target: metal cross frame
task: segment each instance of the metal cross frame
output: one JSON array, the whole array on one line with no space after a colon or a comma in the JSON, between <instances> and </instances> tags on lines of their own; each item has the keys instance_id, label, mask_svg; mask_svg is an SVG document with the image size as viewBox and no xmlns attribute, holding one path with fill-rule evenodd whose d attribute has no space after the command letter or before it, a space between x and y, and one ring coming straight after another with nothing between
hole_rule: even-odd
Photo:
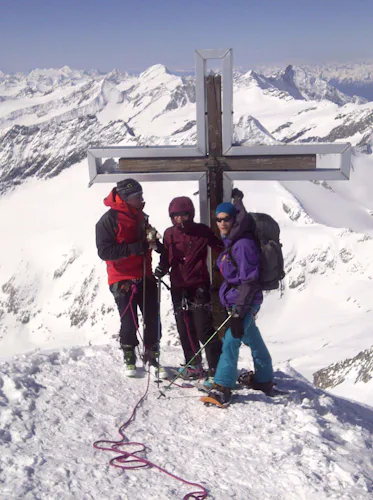
<instances>
[{"instance_id":1,"label":"metal cross frame","mask_svg":"<svg viewBox=\"0 0 373 500\"><path fill-rule=\"evenodd\" d=\"M197 142L196 146L146 147L113 146L89 149L87 154L89 167L90 185L99 182L117 182L131 175L139 181L170 181L195 180L199 182L201 222L209 223L208 195L208 170L219 164L223 170L223 199L228 200L230 196L230 188L233 180L349 180L351 147L349 143L330 143L252 146L236 146L232 144L233 132L233 62L232 49L205 49L195 51L196 81L196 116ZM223 90L217 102L209 109L208 77L205 78L207 59L222 59ZM122 165L116 172L102 172L102 158L121 158ZM212 151L216 143L213 134L218 135L219 120L220 118L220 150ZM221 115L212 117L216 121L211 123L211 114L215 113ZM220 104L220 109L214 111L215 104ZM331 161L337 164L334 168L330 168ZM215 91L220 91L215 84Z\"/></svg>"},{"instance_id":2,"label":"metal cross frame","mask_svg":"<svg viewBox=\"0 0 373 500\"><path fill-rule=\"evenodd\" d=\"M199 181L200 220L214 229L215 208L220 202L231 200L232 180L349 180L351 147L349 143L330 143L252 146L238 146L233 144L233 64L232 49L207 49L195 51L196 79L196 116L197 142L196 146L150 147L135 147L115 146L88 149L88 159L90 183L105 182L115 183L127 177L134 178L139 181ZM213 265L217 255L210 251L209 264L213 287L213 316L216 324L220 324L225 312L221 307L217 295L221 277ZM222 59L223 90L220 75L206 75L206 66L209 59ZM101 161L105 159L120 158L114 169ZM333 168L329 167L333 160L337 163Z\"/></svg>"}]
</instances>

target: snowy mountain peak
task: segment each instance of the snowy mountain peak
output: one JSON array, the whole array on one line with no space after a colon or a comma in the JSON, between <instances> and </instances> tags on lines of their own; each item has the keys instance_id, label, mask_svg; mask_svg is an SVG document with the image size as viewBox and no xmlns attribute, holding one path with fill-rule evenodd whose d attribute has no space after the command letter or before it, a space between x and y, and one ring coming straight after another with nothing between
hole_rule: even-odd
<instances>
[{"instance_id":1,"label":"snowy mountain peak","mask_svg":"<svg viewBox=\"0 0 373 500\"><path fill-rule=\"evenodd\" d=\"M247 146L251 144L262 145L268 145L279 144L280 142L275 139L272 135L258 120L251 116L241 116L241 117L234 127L234 135L233 140L234 144L243 146L245 145Z\"/></svg>"},{"instance_id":2,"label":"snowy mountain peak","mask_svg":"<svg viewBox=\"0 0 373 500\"><path fill-rule=\"evenodd\" d=\"M119 84L125 77L119 70L115 69L113 70L104 76L104 80L107 81L109 81L116 84Z\"/></svg>"},{"instance_id":3,"label":"snowy mountain peak","mask_svg":"<svg viewBox=\"0 0 373 500\"><path fill-rule=\"evenodd\" d=\"M289 64L285 69L283 73L284 73L285 78L291 80L289 81L293 81L294 80L295 72L293 65Z\"/></svg>"},{"instance_id":4,"label":"snowy mountain peak","mask_svg":"<svg viewBox=\"0 0 373 500\"><path fill-rule=\"evenodd\" d=\"M165 75L169 75L171 74L164 65L160 64L156 64L148 68L143 72L139 75L139 79L147 80L148 79L159 78Z\"/></svg>"},{"instance_id":5,"label":"snowy mountain peak","mask_svg":"<svg viewBox=\"0 0 373 500\"><path fill-rule=\"evenodd\" d=\"M342 106L347 103L354 102L361 104L367 101L359 97L351 97L344 94L335 87L324 80L314 75L305 68L288 65L285 70L275 74L268 79L272 84L281 90L288 92L293 98L298 99L315 100L319 101L323 99L326 99Z\"/></svg>"}]
</instances>

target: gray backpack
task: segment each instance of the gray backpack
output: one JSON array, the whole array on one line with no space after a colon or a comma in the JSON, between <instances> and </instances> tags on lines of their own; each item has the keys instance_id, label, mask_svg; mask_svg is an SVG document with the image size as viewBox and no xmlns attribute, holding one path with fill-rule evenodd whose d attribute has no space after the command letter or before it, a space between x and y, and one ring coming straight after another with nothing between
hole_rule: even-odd
<instances>
[{"instance_id":1,"label":"gray backpack","mask_svg":"<svg viewBox=\"0 0 373 500\"><path fill-rule=\"evenodd\" d=\"M283 255L282 250L282 245L280 242L280 229L278 224L270 215L261 213L248 213L251 218L250 225L251 231L261 250L261 267L259 277L259 283L262 290L271 290L278 289L281 281L285 276ZM231 246L228 252L233 264L238 267L232 255Z\"/></svg>"}]
</instances>

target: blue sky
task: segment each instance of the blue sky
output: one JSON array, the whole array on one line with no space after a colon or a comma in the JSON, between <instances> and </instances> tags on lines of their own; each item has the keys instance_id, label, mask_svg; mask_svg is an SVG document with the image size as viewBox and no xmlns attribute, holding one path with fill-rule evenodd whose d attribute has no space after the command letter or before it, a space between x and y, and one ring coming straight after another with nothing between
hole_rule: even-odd
<instances>
[{"instance_id":1,"label":"blue sky","mask_svg":"<svg viewBox=\"0 0 373 500\"><path fill-rule=\"evenodd\" d=\"M122 71L140 71L153 64L163 63L171 70L191 70L194 65L194 48L233 48L236 67L251 68L266 64L345 62L373 60L373 0L147 0L0 0L0 70L6 72L27 71L31 69L67 66L80 69L96 68L105 72L116 68Z\"/></svg>"}]
</instances>

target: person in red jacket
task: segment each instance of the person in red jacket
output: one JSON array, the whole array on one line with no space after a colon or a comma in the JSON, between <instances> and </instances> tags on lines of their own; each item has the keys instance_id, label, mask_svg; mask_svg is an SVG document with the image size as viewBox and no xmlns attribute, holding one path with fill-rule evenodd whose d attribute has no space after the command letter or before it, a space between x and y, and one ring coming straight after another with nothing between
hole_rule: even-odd
<instances>
[{"instance_id":1,"label":"person in red jacket","mask_svg":"<svg viewBox=\"0 0 373 500\"><path fill-rule=\"evenodd\" d=\"M157 284L152 274L151 257L151 250L146 238L147 231L150 227L143 211L144 204L142 187L135 179L126 179L119 182L104 201L105 205L110 208L100 219L96 225L96 243L99 257L106 262L109 288L115 299L119 311L121 324L120 331L120 345L124 353L125 371L126 376L136 376L136 360L135 347L139 344L136 333L137 329L137 305L143 314L145 307L145 329L144 336L145 360L149 362L151 370L157 372L162 379L166 376L166 372L159 364L159 346ZM156 250L160 253L163 249L163 245L156 239ZM146 269L146 277L144 277L144 258ZM144 285L145 287L145 305L143 301ZM134 316L129 305L131 300Z\"/></svg>"},{"instance_id":2,"label":"person in red jacket","mask_svg":"<svg viewBox=\"0 0 373 500\"><path fill-rule=\"evenodd\" d=\"M208 246L221 249L223 244L207 225L194 222L195 209L192 200L187 197L177 197L172 200L169 206L169 213L173 226L165 230L163 242L166 251L161 256L160 262L155 271L156 277L162 277L170 270L171 292L177 327L185 358L186 365L200 348L199 342L204 344L214 332L211 311L210 277L207 265L207 258ZM213 376L218 363L221 352L221 342L217 336L206 346L206 354L209 370L209 377ZM199 356L188 368L180 368L183 378L198 378L202 376L202 361Z\"/></svg>"}]
</instances>

